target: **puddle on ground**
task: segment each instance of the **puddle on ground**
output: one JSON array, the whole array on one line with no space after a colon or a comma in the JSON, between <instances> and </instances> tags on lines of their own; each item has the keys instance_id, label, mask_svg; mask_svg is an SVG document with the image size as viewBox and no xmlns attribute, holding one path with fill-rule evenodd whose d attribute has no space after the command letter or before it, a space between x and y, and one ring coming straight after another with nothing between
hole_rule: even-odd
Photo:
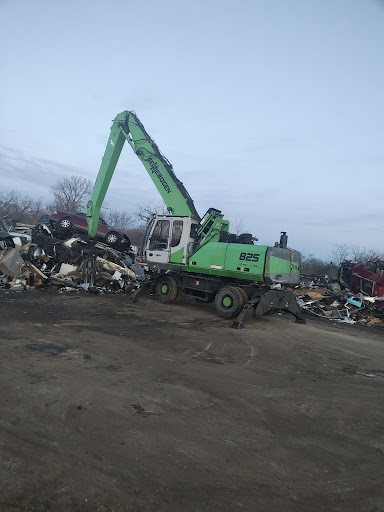
<instances>
[{"instance_id":1,"label":"puddle on ground","mask_svg":"<svg viewBox=\"0 0 384 512\"><path fill-rule=\"evenodd\" d=\"M31 349L36 350L53 355L57 355L59 353L63 351L64 350L56 347L40 344L29 344L25 346Z\"/></svg>"},{"instance_id":2,"label":"puddle on ground","mask_svg":"<svg viewBox=\"0 0 384 512\"><path fill-rule=\"evenodd\" d=\"M383 380L384 382L384 372L376 371L371 371L363 372L357 371L356 374L364 376L370 378L375 378L379 380Z\"/></svg>"},{"instance_id":3,"label":"puddle on ground","mask_svg":"<svg viewBox=\"0 0 384 512\"><path fill-rule=\"evenodd\" d=\"M365 370L365 371L352 368L344 368L344 372L345 371L350 374L358 375L382 381L384 381L384 371L380 370Z\"/></svg>"}]
</instances>

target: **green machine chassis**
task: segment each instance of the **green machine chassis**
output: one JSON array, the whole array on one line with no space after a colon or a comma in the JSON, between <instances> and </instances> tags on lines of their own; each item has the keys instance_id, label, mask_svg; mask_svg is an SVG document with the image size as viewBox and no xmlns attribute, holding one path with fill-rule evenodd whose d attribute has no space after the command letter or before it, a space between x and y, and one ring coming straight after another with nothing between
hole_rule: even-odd
<instances>
[{"instance_id":1,"label":"green machine chassis","mask_svg":"<svg viewBox=\"0 0 384 512\"><path fill-rule=\"evenodd\" d=\"M296 251L289 249L283 236L275 247L254 244L248 235L246 241L229 233L229 223L218 209L210 208L201 220L192 199L182 183L176 176L170 163L162 154L133 111L126 111L117 115L112 124L111 131L87 211L88 231L91 238L95 236L102 204L125 141L129 144L143 164L165 203L170 216L155 216L148 226L142 249L152 276L151 287L162 302L173 302L184 292L206 302L214 301L220 315L227 318L236 318L233 327L241 327L245 315L252 306L257 315L280 309L289 311L302 321L300 310L292 293L282 288L298 284L300 277L300 254ZM168 219L174 225L175 220L191 230L191 237L164 257L164 249L157 254L160 258L156 261L156 254L150 249L157 223Z\"/></svg>"}]
</instances>

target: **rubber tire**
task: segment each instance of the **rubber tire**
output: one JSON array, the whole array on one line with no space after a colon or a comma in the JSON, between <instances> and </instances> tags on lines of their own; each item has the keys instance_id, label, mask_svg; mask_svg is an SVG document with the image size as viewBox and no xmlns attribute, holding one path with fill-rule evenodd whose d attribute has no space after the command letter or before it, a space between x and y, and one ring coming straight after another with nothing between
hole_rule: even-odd
<instances>
[{"instance_id":1,"label":"rubber tire","mask_svg":"<svg viewBox=\"0 0 384 512\"><path fill-rule=\"evenodd\" d=\"M69 278L73 281L79 284L80 284L82 277L82 273L77 271L71 271L73 272L69 272L65 277L64 275L64 280L65 278Z\"/></svg>"},{"instance_id":2,"label":"rubber tire","mask_svg":"<svg viewBox=\"0 0 384 512\"><path fill-rule=\"evenodd\" d=\"M245 302L245 297L243 293L239 287L235 287L229 286L220 289L217 293L215 297L215 305L216 309L220 316L227 318L232 318L236 317L240 313L244 306ZM229 297L231 300L230 306L225 306L223 303L224 299Z\"/></svg>"},{"instance_id":3,"label":"rubber tire","mask_svg":"<svg viewBox=\"0 0 384 512\"><path fill-rule=\"evenodd\" d=\"M177 280L173 277L169 276L162 276L157 280L156 285L156 294L160 302L165 303L171 303L176 301L180 296L180 291ZM165 292L161 289L165 286L167 286L167 291Z\"/></svg>"},{"instance_id":4,"label":"rubber tire","mask_svg":"<svg viewBox=\"0 0 384 512\"><path fill-rule=\"evenodd\" d=\"M101 281L101 284L95 284L95 286L102 287L106 286L107 282L108 282L109 285L109 282L113 281L112 275L107 272L98 272L94 278L94 283L98 282L100 283Z\"/></svg>"},{"instance_id":5,"label":"rubber tire","mask_svg":"<svg viewBox=\"0 0 384 512\"><path fill-rule=\"evenodd\" d=\"M120 239L120 238L117 232L111 231L106 234L105 239L106 244L112 247L113 247L119 243ZM108 237L110 237L111 236L116 238L115 241L108 241Z\"/></svg>"},{"instance_id":6,"label":"rubber tire","mask_svg":"<svg viewBox=\"0 0 384 512\"><path fill-rule=\"evenodd\" d=\"M249 301L249 299L248 295L244 289L240 287L237 288L241 291L241 292L244 298L244 304Z\"/></svg>"},{"instance_id":7,"label":"rubber tire","mask_svg":"<svg viewBox=\"0 0 384 512\"><path fill-rule=\"evenodd\" d=\"M81 272L77 271L72 271L70 272L63 277L80 278L81 278Z\"/></svg>"},{"instance_id":8,"label":"rubber tire","mask_svg":"<svg viewBox=\"0 0 384 512\"><path fill-rule=\"evenodd\" d=\"M121 246L128 247L128 249L131 245L131 242L128 236L126 235L125 235L120 238L120 242L119 242Z\"/></svg>"},{"instance_id":9,"label":"rubber tire","mask_svg":"<svg viewBox=\"0 0 384 512\"><path fill-rule=\"evenodd\" d=\"M63 217L63 218L59 220L57 224L60 231L66 233L71 231L73 227L73 224L70 218L68 217ZM64 221L67 223L68 220L68 225L66 226L62 226L62 222Z\"/></svg>"}]
</instances>

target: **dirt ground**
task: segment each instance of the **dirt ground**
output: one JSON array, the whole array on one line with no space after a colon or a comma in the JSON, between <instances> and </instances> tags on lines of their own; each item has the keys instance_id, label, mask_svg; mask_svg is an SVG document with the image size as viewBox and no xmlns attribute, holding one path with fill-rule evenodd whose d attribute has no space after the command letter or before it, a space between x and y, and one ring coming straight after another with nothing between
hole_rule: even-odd
<instances>
[{"instance_id":1,"label":"dirt ground","mask_svg":"<svg viewBox=\"0 0 384 512\"><path fill-rule=\"evenodd\" d=\"M49 291L9 292L0 290L0 404L0 511L195 511L275 511L362 511L377 512L384 510L384 333L378 329L365 329L309 319L307 325L295 324L293 317L248 318L245 330L235 331L207 305L180 303L166 306L146 297L131 305L123 295L90 296ZM46 344L63 350L55 356L26 347L30 344Z\"/></svg>"}]
</instances>

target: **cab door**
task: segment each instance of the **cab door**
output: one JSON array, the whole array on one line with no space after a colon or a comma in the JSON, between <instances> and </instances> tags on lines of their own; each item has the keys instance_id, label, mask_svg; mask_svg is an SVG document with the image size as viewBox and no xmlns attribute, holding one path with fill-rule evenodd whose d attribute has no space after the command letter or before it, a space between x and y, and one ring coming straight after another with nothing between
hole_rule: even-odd
<instances>
[{"instance_id":1,"label":"cab door","mask_svg":"<svg viewBox=\"0 0 384 512\"><path fill-rule=\"evenodd\" d=\"M182 217L163 216L155 218L153 226L150 227L150 232L146 245L145 256L148 261L162 264L170 263L173 265L181 265L186 264L188 255L193 249L196 239L196 229L197 222L186 216Z\"/></svg>"},{"instance_id":2,"label":"cab door","mask_svg":"<svg viewBox=\"0 0 384 512\"><path fill-rule=\"evenodd\" d=\"M154 224L152 231L149 237L147 248L145 252L145 256L147 260L151 262L162 263L168 263L170 254L170 241L171 223L169 219L164 218L162 219L157 219Z\"/></svg>"},{"instance_id":3,"label":"cab door","mask_svg":"<svg viewBox=\"0 0 384 512\"><path fill-rule=\"evenodd\" d=\"M186 231L185 226L189 219L185 218L176 218L172 220L172 225L170 245L170 262L174 264L181 264L185 263L186 255L186 246L185 235Z\"/></svg>"}]
</instances>

